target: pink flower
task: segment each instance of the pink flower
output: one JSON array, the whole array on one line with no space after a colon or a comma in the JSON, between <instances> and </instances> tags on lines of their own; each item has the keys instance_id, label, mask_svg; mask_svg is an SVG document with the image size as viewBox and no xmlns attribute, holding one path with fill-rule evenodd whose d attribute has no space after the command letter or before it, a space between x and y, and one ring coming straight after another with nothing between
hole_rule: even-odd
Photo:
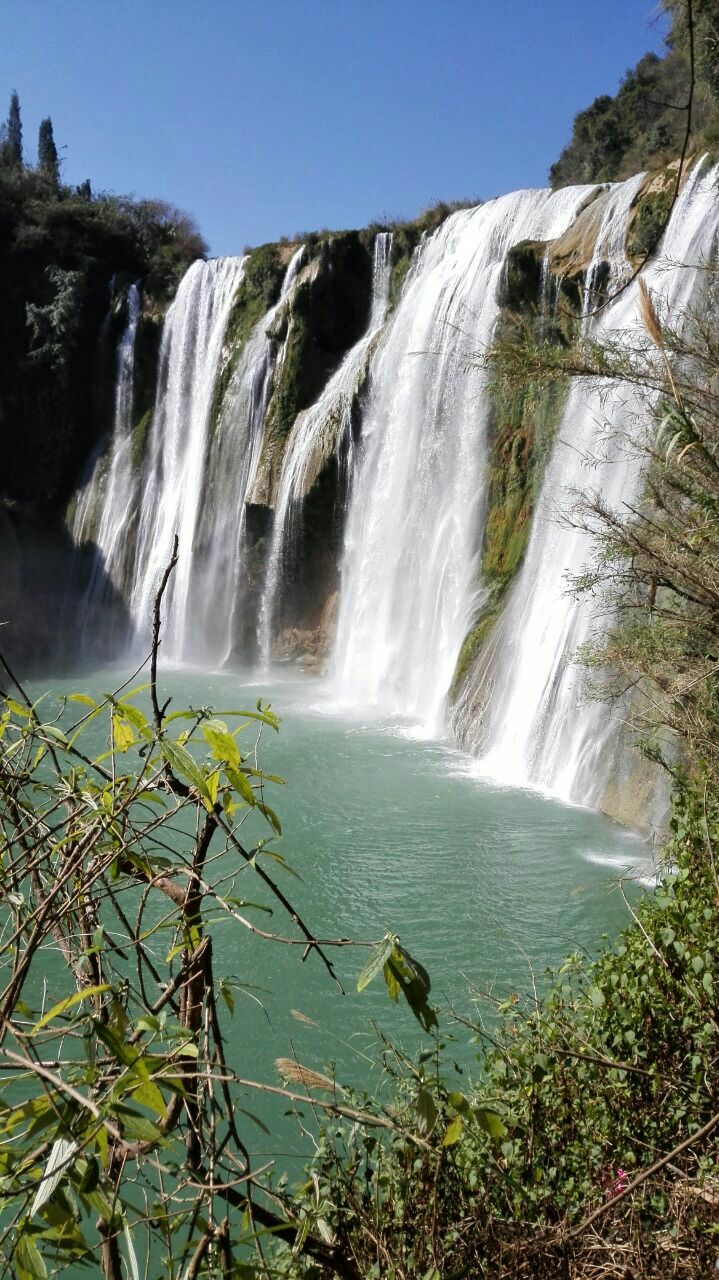
<instances>
[{"instance_id":1,"label":"pink flower","mask_svg":"<svg viewBox=\"0 0 719 1280\"><path fill-rule=\"evenodd\" d=\"M617 1168L613 1175L611 1170L608 1169L602 1181L602 1184L606 1198L611 1199L623 1193L627 1188L629 1184L629 1173L625 1170L621 1168Z\"/></svg>"}]
</instances>

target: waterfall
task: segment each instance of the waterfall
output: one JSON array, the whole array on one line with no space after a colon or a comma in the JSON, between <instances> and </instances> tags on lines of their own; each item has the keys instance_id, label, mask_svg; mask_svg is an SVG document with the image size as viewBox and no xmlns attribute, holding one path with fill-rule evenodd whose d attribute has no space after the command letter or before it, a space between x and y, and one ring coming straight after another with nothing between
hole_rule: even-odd
<instances>
[{"instance_id":1,"label":"waterfall","mask_svg":"<svg viewBox=\"0 0 719 1280\"><path fill-rule=\"evenodd\" d=\"M225 395L208 455L203 502L196 533L188 617L204 619L202 628L184 635L183 656L197 662L219 666L231 658L245 600L245 564L246 500L255 476L263 440L266 413L276 364L282 361L290 328L278 351L278 343L270 337L273 321L295 284L304 258L304 245L294 252L285 272L279 300L253 328L243 348Z\"/></svg>"},{"instance_id":2,"label":"waterfall","mask_svg":"<svg viewBox=\"0 0 719 1280\"><path fill-rule=\"evenodd\" d=\"M460 649L488 592L481 580L480 553L488 495L489 402L485 371L471 358L491 341L499 315L499 288L511 248L527 240L536 249L571 232L561 252L546 251L540 270L541 309L549 332L562 296L552 269L565 252L586 265L582 323L587 339L641 349L637 284L629 283L610 304L598 309L598 302L631 279L625 241L633 207L644 190L641 175L619 184L517 192L453 214L417 248L395 310L388 312L392 241L389 232L375 236L372 304L366 332L345 356L314 404L296 416L282 453L270 543L262 580L257 542L246 536L247 507L267 503L273 468L265 472L267 407L294 323L289 300L296 285L320 267L298 247L286 269L279 301L253 326L230 372L227 328L247 260L233 257L192 264L165 319L159 361L156 404L142 466L133 462L133 365L140 299L135 285L128 293L126 326L119 345L112 435L79 496L72 530L76 543L95 540L97 553L86 601L93 608L110 585L128 606L137 635L147 632L155 592L177 533L181 554L164 603L163 657L207 667L220 666L256 636L265 665L283 622L306 530L305 499L334 458L345 508L338 621L329 672L332 695L339 703L407 718L424 734L443 734L447 727L447 700ZM460 742L479 756L479 769L506 784L541 786L566 799L598 803L618 754L617 722L602 705L585 703L573 652L605 626L601 601L576 600L565 588L591 558L591 540L580 530L557 523L555 508L567 491L598 492L610 508L638 497L641 480L637 458L620 442L635 430L641 407L633 388L593 387L571 384L558 434L546 467L523 563L504 599L502 611L452 710L452 726ZM688 304L719 223L714 178L696 166L683 187L660 251L642 273L650 286L675 313Z\"/></svg>"},{"instance_id":3,"label":"waterfall","mask_svg":"<svg viewBox=\"0 0 719 1280\"><path fill-rule=\"evenodd\" d=\"M481 771L506 784L536 784L567 800L597 804L609 775L617 724L605 707L583 700L580 674L571 659L577 647L605 628L600 602L579 601L567 592L567 580L580 573L592 554L590 539L583 531L558 525L556 505L568 491L600 491L603 502L612 509L631 502L638 493L640 478L638 460L616 440L616 432L636 430L637 399L630 388L591 388L578 381L570 389L557 442L544 479L524 563L493 637L490 657L481 674L482 689L473 689L456 710L455 725L463 742L481 754ZM645 267L643 278L676 314L686 307L719 228L719 204L716 197L716 170L703 176L698 164L686 183L675 208L658 257ZM590 337L598 342L614 339L635 347L647 347L638 312L638 285L632 284L589 323ZM623 279L626 267L618 238L604 237L604 252L612 252L615 278ZM633 180L619 192L615 230L625 218ZM485 702L484 714L478 718L477 703Z\"/></svg>"},{"instance_id":4,"label":"waterfall","mask_svg":"<svg viewBox=\"0 0 719 1280\"><path fill-rule=\"evenodd\" d=\"M592 309L601 302L598 285L601 268L604 264L608 265L610 273L608 286L610 290L617 290L631 274L631 268L625 253L625 240L630 210L644 179L644 174L640 173L626 181L609 188L591 259L586 272L584 296L584 318L590 318Z\"/></svg>"},{"instance_id":5,"label":"waterfall","mask_svg":"<svg viewBox=\"0 0 719 1280\"><path fill-rule=\"evenodd\" d=\"M335 685L341 701L376 706L420 720L427 732L443 731L447 691L475 603L477 556L485 499L485 441L486 407L481 396L485 375L466 366L470 355L490 339L497 315L497 288L509 248L525 239L544 240L558 236L568 227L594 187L575 187L553 193L542 190L515 193L451 215L424 246L406 281L400 303L372 362L369 397L356 459L346 528L338 629L332 665Z\"/></svg>"},{"instance_id":6,"label":"waterfall","mask_svg":"<svg viewBox=\"0 0 719 1280\"><path fill-rule=\"evenodd\" d=\"M213 392L222 353L225 329L232 303L244 270L244 259L230 258L194 262L183 278L165 320L159 360L158 399L150 431L147 456L138 498L139 522L133 576L129 591L130 613L139 631L148 628L154 595L170 555L175 534L179 537L180 557L167 594L164 636L164 654L184 658L186 626L191 625L187 613L195 538L200 517Z\"/></svg>"},{"instance_id":7,"label":"waterfall","mask_svg":"<svg viewBox=\"0 0 719 1280\"><path fill-rule=\"evenodd\" d=\"M330 456L344 448L351 454L352 444L352 408L372 345L386 318L389 297L392 233L379 233L375 238L373 256L373 279L370 317L367 331L350 350L314 405L298 414L289 436L283 456L265 584L260 607L258 634L260 655L265 667L269 664L274 622L283 580L284 565L295 536L295 518L302 501Z\"/></svg>"},{"instance_id":8,"label":"waterfall","mask_svg":"<svg viewBox=\"0 0 719 1280\"><path fill-rule=\"evenodd\" d=\"M228 318L244 273L245 259L223 258L191 265L166 316L159 361L158 395L142 477L135 498L139 513L134 565L128 590L131 614L138 633L146 632L157 585L170 557L175 533L179 539L179 560L167 591L163 653L174 660L210 666L225 662L232 649L233 623L240 595L245 521L245 497L256 467L277 348L268 333L276 313L297 278L304 250L297 249L285 273L280 300L251 330L219 407L213 404L220 369L227 356L224 347Z\"/></svg>"},{"instance_id":9,"label":"waterfall","mask_svg":"<svg viewBox=\"0 0 719 1280\"><path fill-rule=\"evenodd\" d=\"M127 322L118 346L113 426L109 444L96 459L89 480L79 493L72 528L72 536L76 546L88 541L94 541L96 551L85 601L87 611L99 604L108 580L118 589L122 587L127 548L127 532L134 513L134 491L132 457L132 443L135 340L141 304L140 292L133 283L127 293Z\"/></svg>"}]
</instances>

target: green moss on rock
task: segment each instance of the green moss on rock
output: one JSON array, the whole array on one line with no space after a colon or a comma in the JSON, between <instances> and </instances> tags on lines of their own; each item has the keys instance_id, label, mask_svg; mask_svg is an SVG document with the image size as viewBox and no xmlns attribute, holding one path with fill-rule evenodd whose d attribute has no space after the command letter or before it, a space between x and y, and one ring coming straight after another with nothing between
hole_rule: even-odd
<instances>
[{"instance_id":1,"label":"green moss on rock","mask_svg":"<svg viewBox=\"0 0 719 1280\"><path fill-rule=\"evenodd\" d=\"M579 279L562 273L553 261L551 247L544 242L522 241L509 250L499 289L500 319L497 328L497 336L515 336L520 332L538 342L556 342L567 346L576 336L578 318L581 313L581 291Z\"/></svg>"},{"instance_id":2,"label":"green moss on rock","mask_svg":"<svg viewBox=\"0 0 719 1280\"><path fill-rule=\"evenodd\" d=\"M352 231L333 235L319 241L316 250L316 266L297 286L289 302L284 352L275 372L268 411L260 471L266 474L264 497L267 501L277 474L283 447L297 414L314 402L349 348L360 338L367 326L371 299L372 265L371 254L359 233Z\"/></svg>"},{"instance_id":3,"label":"green moss on rock","mask_svg":"<svg viewBox=\"0 0 719 1280\"><path fill-rule=\"evenodd\" d=\"M131 459L133 471L139 471L144 460L148 437L153 417L154 410L150 406L133 428L131 439Z\"/></svg>"},{"instance_id":4,"label":"green moss on rock","mask_svg":"<svg viewBox=\"0 0 719 1280\"><path fill-rule=\"evenodd\" d=\"M505 596L522 564L531 531L535 507L555 435L563 413L568 383L554 383L544 389L529 377L518 390L508 390L497 382L489 387L490 402L487 504L481 554L481 575L482 603L460 650L450 691L450 700L455 701L468 674L485 647L502 612ZM550 315L542 294L543 267L546 245L524 241L510 251L500 291L500 315L495 332L495 341L531 336L532 340L567 345L578 321L580 295L575 283L557 279ZM556 314L562 312L561 324Z\"/></svg>"},{"instance_id":5,"label":"green moss on rock","mask_svg":"<svg viewBox=\"0 0 719 1280\"><path fill-rule=\"evenodd\" d=\"M640 202L627 239L627 252L630 257L642 258L653 251L665 227L672 204L672 190L668 188L664 190L649 192Z\"/></svg>"},{"instance_id":6,"label":"green moss on rock","mask_svg":"<svg viewBox=\"0 0 719 1280\"><path fill-rule=\"evenodd\" d=\"M278 300L286 267L280 244L269 243L252 250L245 265L244 274L236 293L226 326L224 342L225 353L214 390L210 414L211 430L216 426L225 394L246 342L254 327Z\"/></svg>"},{"instance_id":7,"label":"green moss on rock","mask_svg":"<svg viewBox=\"0 0 719 1280\"><path fill-rule=\"evenodd\" d=\"M521 393L505 398L493 392L493 420L491 430L488 507L482 549L482 569L484 582L505 588L521 565L529 536L534 508L557 427L561 419L567 386L554 385L543 391L528 383Z\"/></svg>"},{"instance_id":8,"label":"green moss on rock","mask_svg":"<svg viewBox=\"0 0 719 1280\"><path fill-rule=\"evenodd\" d=\"M157 313L148 314L143 307L136 330L133 375L133 398L132 419L133 425L132 454L133 466L140 466L144 453L144 445L154 410L157 384L159 353L162 333L163 317Z\"/></svg>"},{"instance_id":9,"label":"green moss on rock","mask_svg":"<svg viewBox=\"0 0 719 1280\"><path fill-rule=\"evenodd\" d=\"M478 656L483 651L500 616L501 610L501 594L491 591L481 606L473 625L464 638L458 657L450 690L450 701L455 702L465 679Z\"/></svg>"}]
</instances>

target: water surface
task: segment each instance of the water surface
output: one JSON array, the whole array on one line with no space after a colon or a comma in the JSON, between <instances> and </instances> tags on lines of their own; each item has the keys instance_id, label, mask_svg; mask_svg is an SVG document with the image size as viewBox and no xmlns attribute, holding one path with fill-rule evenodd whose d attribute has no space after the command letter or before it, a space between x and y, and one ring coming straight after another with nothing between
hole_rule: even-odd
<instances>
[{"instance_id":1,"label":"water surface","mask_svg":"<svg viewBox=\"0 0 719 1280\"><path fill-rule=\"evenodd\" d=\"M628 867L645 880L651 877L651 856L644 842L593 811L558 803L533 792L494 786L474 774L472 760L446 743L418 739L407 724L336 713L317 682L280 674L264 685L230 674L175 670L162 675L162 698L172 694L173 706L255 707L258 696L270 701L282 720L279 736L264 728L259 746L260 766L287 779L267 797L282 819L283 835L271 845L290 863L299 880L277 868L277 879L318 936L373 940L392 928L431 974L443 1030L459 1037L450 1055L471 1073L475 1052L466 1032L452 1024L449 1005L472 1017L478 992L530 992L533 978L578 946L593 951L602 932L617 933L628 917L616 880ZM254 939L232 919L220 919L215 926L215 974L238 983L234 1018L226 1017L230 1061L242 1077L275 1082L274 1058L294 1055L316 1069L334 1059L339 1079L377 1088L381 1073L369 1063L377 1048L371 1021L412 1050L425 1038L407 1012L390 1004L380 984L358 995L355 982L368 953L345 947L333 955L345 994L331 982L316 955L301 962L302 949ZM127 673L114 670L32 684L32 694L83 691L97 696L118 687ZM295 1130L274 1101L253 1096L247 1105L271 1123L289 1153L295 1149ZM265 904L269 898L251 871L239 871L234 893ZM254 917L262 927L291 933L290 923L279 912ZM108 727L97 722L84 746L99 752L106 744ZM240 833L246 845L267 829L249 825ZM258 1132L257 1149L278 1148ZM164 962L165 937L157 943Z\"/></svg>"}]
</instances>

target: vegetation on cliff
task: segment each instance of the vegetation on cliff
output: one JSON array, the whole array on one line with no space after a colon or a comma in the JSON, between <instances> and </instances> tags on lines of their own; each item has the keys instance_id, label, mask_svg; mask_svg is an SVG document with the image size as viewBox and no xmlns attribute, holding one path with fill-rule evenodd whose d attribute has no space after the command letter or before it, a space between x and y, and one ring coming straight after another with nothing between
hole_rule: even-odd
<instances>
[{"instance_id":1,"label":"vegetation on cliff","mask_svg":"<svg viewBox=\"0 0 719 1280\"><path fill-rule=\"evenodd\" d=\"M454 671L450 697L454 701L473 662L482 651L501 612L506 593L522 562L531 530L534 509L557 426L560 422L568 381L542 387L535 378L529 377L506 385L495 379L489 386L487 493L480 563L480 601L477 614L463 642ZM575 334L581 299L577 281L553 274L545 260L546 245L523 242L510 249L498 294L499 316L493 339L495 347L522 342L566 348Z\"/></svg>"},{"instance_id":2,"label":"vegetation on cliff","mask_svg":"<svg viewBox=\"0 0 719 1280\"><path fill-rule=\"evenodd\" d=\"M75 187L62 183L51 120L41 122L37 165L24 160L19 100L14 94L0 146L0 265L3 283L0 299L0 382L4 436L2 497L27 506L46 524L60 516L76 481L78 470L110 417L112 398L113 346L119 315L111 309L113 291L122 292L132 280L140 280L148 312L164 309L187 265L207 250L190 216L162 202L92 192L89 181Z\"/></svg>"},{"instance_id":3,"label":"vegetation on cliff","mask_svg":"<svg viewBox=\"0 0 719 1280\"><path fill-rule=\"evenodd\" d=\"M661 167L681 152L687 125L687 105L690 100L691 68L686 5L680 0L664 0L663 7L672 19L664 58L648 52L624 78L616 96L602 95L575 118L572 138L550 170L551 186L623 179L646 168ZM719 144L719 16L715 0L693 0L694 67L696 83L692 106L693 147L715 149Z\"/></svg>"}]
</instances>

